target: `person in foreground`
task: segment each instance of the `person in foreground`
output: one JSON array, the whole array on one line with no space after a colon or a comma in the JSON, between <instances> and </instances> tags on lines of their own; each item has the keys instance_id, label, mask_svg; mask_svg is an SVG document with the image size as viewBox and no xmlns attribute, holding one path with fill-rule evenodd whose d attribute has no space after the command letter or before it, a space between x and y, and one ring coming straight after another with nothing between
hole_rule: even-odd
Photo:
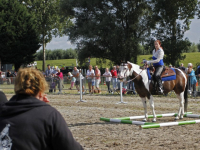
<instances>
[{"instance_id":1,"label":"person in foreground","mask_svg":"<svg viewBox=\"0 0 200 150\"><path fill-rule=\"evenodd\" d=\"M5 94L1 91L0 92L0 105L3 104L8 101Z\"/></svg>"},{"instance_id":2,"label":"person in foreground","mask_svg":"<svg viewBox=\"0 0 200 150\"><path fill-rule=\"evenodd\" d=\"M82 146L76 142L67 126L66 122L59 112L54 108L44 102L49 102L44 92L47 87L47 84L44 77L38 70L31 68L27 68L25 69L20 69L16 78L15 87L14 89L16 94L9 101L4 104L0 106L0 149L13 150L83 150Z\"/></svg>"}]
</instances>

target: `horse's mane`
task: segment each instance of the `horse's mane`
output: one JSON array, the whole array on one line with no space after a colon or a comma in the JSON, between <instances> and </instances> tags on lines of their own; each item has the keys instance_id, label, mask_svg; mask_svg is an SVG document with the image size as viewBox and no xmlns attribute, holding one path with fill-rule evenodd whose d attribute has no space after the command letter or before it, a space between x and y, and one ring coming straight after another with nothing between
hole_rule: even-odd
<instances>
[{"instance_id":1,"label":"horse's mane","mask_svg":"<svg viewBox=\"0 0 200 150\"><path fill-rule=\"evenodd\" d=\"M130 72L133 71L131 72L135 71L138 75L141 71L140 66L136 64L132 63L128 61L127 60L127 64L130 64L132 67L130 71Z\"/></svg>"}]
</instances>

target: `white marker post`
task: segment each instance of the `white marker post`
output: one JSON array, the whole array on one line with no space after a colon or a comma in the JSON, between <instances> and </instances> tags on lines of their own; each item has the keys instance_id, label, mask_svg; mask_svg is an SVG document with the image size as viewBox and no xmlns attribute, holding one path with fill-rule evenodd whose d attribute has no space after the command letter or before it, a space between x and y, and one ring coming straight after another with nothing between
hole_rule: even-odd
<instances>
[{"instance_id":1,"label":"white marker post","mask_svg":"<svg viewBox=\"0 0 200 150\"><path fill-rule=\"evenodd\" d=\"M122 87L123 81L120 81L120 102L116 103L117 104L122 104L120 103L126 104L128 102L123 102Z\"/></svg>"},{"instance_id":2,"label":"white marker post","mask_svg":"<svg viewBox=\"0 0 200 150\"><path fill-rule=\"evenodd\" d=\"M82 94L83 96L82 91L82 74L79 72L80 86L80 100L76 102L78 103L79 102L88 102L83 100L82 99Z\"/></svg>"}]
</instances>

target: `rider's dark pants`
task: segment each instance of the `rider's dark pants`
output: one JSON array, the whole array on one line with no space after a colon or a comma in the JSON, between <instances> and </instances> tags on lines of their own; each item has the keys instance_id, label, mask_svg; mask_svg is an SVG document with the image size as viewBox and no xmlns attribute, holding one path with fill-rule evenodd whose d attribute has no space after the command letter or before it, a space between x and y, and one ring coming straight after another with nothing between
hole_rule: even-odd
<instances>
[{"instance_id":1,"label":"rider's dark pants","mask_svg":"<svg viewBox=\"0 0 200 150\"><path fill-rule=\"evenodd\" d=\"M162 83L161 78L161 74L163 70L163 66L156 66L155 69L154 78L154 82L155 80L158 84L159 88L163 89L162 88Z\"/></svg>"}]
</instances>

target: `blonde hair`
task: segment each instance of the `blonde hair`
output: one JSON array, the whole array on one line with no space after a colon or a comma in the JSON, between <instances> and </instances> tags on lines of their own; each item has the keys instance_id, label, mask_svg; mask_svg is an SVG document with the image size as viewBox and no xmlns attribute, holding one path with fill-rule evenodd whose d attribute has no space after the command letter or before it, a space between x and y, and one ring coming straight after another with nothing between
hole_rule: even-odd
<instances>
[{"instance_id":1,"label":"blonde hair","mask_svg":"<svg viewBox=\"0 0 200 150\"><path fill-rule=\"evenodd\" d=\"M25 68L23 69L19 69L18 73L16 77L15 83L15 87L14 89L16 94L26 94L32 96L36 96L39 92L44 93L47 87L48 86L46 81L42 73L39 71L33 68Z\"/></svg>"}]
</instances>

